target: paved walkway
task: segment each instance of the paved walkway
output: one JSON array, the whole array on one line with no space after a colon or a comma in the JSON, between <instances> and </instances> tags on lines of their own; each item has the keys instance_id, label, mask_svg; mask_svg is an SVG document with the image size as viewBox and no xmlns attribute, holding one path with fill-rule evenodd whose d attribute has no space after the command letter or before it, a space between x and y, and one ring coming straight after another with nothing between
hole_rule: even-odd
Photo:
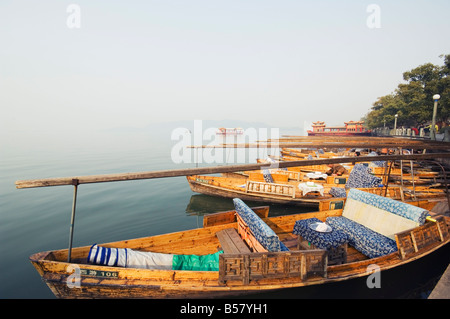
<instances>
[{"instance_id":1,"label":"paved walkway","mask_svg":"<svg viewBox=\"0 0 450 319\"><path fill-rule=\"evenodd\" d=\"M428 299L450 299L450 263L449 265L437 284L429 296Z\"/></svg>"}]
</instances>

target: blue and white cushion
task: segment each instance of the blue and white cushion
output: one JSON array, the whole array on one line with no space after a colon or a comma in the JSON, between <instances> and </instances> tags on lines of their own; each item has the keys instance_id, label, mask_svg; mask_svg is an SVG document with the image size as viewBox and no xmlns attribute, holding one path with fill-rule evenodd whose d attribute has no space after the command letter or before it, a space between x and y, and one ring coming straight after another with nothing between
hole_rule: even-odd
<instances>
[{"instance_id":1,"label":"blue and white cushion","mask_svg":"<svg viewBox=\"0 0 450 319\"><path fill-rule=\"evenodd\" d=\"M375 187L381 184L382 180L381 178L371 175L369 167L363 164L359 163L354 166L350 173L345 186L347 188L366 188Z\"/></svg>"},{"instance_id":2,"label":"blue and white cushion","mask_svg":"<svg viewBox=\"0 0 450 319\"><path fill-rule=\"evenodd\" d=\"M264 179L266 183L274 183L273 177L272 176L269 170L267 169L263 169L262 172Z\"/></svg>"},{"instance_id":3,"label":"blue and white cushion","mask_svg":"<svg viewBox=\"0 0 450 319\"><path fill-rule=\"evenodd\" d=\"M347 234L349 242L349 244L365 255L370 258L374 258L389 254L393 252L397 251L397 246L395 241L345 217L328 217L326 220L329 225L333 228L339 229Z\"/></svg>"},{"instance_id":4,"label":"blue and white cushion","mask_svg":"<svg viewBox=\"0 0 450 319\"><path fill-rule=\"evenodd\" d=\"M347 196L346 191L344 188L340 187L332 187L328 193L334 197L342 198Z\"/></svg>"},{"instance_id":5,"label":"blue and white cushion","mask_svg":"<svg viewBox=\"0 0 450 319\"><path fill-rule=\"evenodd\" d=\"M355 189L351 189L348 194L348 198L356 200L376 207L389 212L414 221L420 223L418 224L423 225L429 213L428 211L422 208L415 206L399 201Z\"/></svg>"},{"instance_id":6,"label":"blue and white cushion","mask_svg":"<svg viewBox=\"0 0 450 319\"><path fill-rule=\"evenodd\" d=\"M369 163L369 167L385 167L387 166L387 162L385 161L372 161ZM369 153L368 156L378 156L378 154L377 153L372 151L372 152Z\"/></svg>"},{"instance_id":7,"label":"blue and white cushion","mask_svg":"<svg viewBox=\"0 0 450 319\"><path fill-rule=\"evenodd\" d=\"M348 242L348 238L346 234L338 229L334 229L330 232L319 232L312 229L310 227L311 224L317 222L322 222L316 218L308 218L310 219L299 220L294 224L293 234L299 235L312 244L319 248L328 250L331 248L336 248Z\"/></svg>"},{"instance_id":8,"label":"blue and white cushion","mask_svg":"<svg viewBox=\"0 0 450 319\"><path fill-rule=\"evenodd\" d=\"M273 252L282 251L288 250L284 244L282 244L275 232L255 213L239 198L232 199L233 200L236 211L239 215L245 222L252 232L255 237L263 247L269 251Z\"/></svg>"}]
</instances>

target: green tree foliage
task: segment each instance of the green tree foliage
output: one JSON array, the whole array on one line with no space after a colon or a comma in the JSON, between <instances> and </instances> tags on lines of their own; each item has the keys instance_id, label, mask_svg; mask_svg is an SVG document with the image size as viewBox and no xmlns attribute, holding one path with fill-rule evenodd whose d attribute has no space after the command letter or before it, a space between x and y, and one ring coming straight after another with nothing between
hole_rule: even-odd
<instances>
[{"instance_id":1,"label":"green tree foliage","mask_svg":"<svg viewBox=\"0 0 450 319\"><path fill-rule=\"evenodd\" d=\"M450 118L450 54L441 56L444 60L444 66L439 66L428 63L417 67L409 71L403 73L403 78L406 83L399 84L397 88L393 93L378 98L368 114L363 118L369 128L383 127L384 125L392 127L394 122L395 114L398 114L398 126L403 125L409 127L414 126L431 121L434 102L432 98L434 94L440 94L437 116L437 121L442 121L447 122Z\"/></svg>"}]
</instances>

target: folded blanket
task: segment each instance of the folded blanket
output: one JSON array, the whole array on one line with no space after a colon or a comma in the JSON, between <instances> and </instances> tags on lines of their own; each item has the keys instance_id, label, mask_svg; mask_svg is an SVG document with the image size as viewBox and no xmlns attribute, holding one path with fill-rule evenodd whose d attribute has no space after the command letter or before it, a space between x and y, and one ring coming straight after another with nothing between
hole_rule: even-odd
<instances>
[{"instance_id":1,"label":"folded blanket","mask_svg":"<svg viewBox=\"0 0 450 319\"><path fill-rule=\"evenodd\" d=\"M219 255L222 251L213 254L203 255L181 255L138 251L126 248L112 248L102 247L95 244L91 248L88 257L88 262L94 264L108 266L114 266L130 268L156 269L165 270L186 270L209 271L218 271L219 265Z\"/></svg>"}]
</instances>

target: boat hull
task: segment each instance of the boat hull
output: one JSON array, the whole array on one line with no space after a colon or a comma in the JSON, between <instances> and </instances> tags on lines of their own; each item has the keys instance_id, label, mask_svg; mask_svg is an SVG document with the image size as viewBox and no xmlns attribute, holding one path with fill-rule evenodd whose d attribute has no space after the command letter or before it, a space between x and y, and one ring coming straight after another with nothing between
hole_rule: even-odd
<instances>
[{"instance_id":1,"label":"boat hull","mask_svg":"<svg viewBox=\"0 0 450 319\"><path fill-rule=\"evenodd\" d=\"M69 273L53 272L47 271L43 274L42 278L57 298L68 299L110 299L123 298L132 299L136 298L165 299L203 299L236 297L263 294L268 296L297 288L305 288L326 284L346 282L350 280L366 277L373 274L373 268L368 266L375 264L379 266L383 278L383 273L394 268L407 269L409 263L418 258L402 261L398 258L398 254L394 253L386 258L381 258L378 262L374 260L368 260L367 262L334 266L328 266L329 279L319 278L305 282L294 279L264 284L260 282L256 284L243 286L242 284L219 286L216 278L210 274L206 274L209 279L201 278L201 274L196 274L203 284L183 284L181 278L186 278L186 271L180 271L180 274L169 272L165 274L158 271L145 270L141 272L141 278L132 280L96 278L82 275L78 282L72 280ZM418 257L422 258L429 254L438 254L441 258L446 256L448 261L449 245L442 244ZM119 269L108 267L89 267L91 270L113 272ZM124 269L118 272L124 272L123 276L128 276L132 277L131 272L136 271ZM42 269L42 262L36 261L32 264L38 269ZM166 281L161 279L173 275L173 280ZM72 264L63 263L62 267L69 268ZM144 273L151 273L154 272L153 276L145 276ZM410 276L420 275L409 272ZM158 281L154 275L161 276Z\"/></svg>"}]
</instances>

